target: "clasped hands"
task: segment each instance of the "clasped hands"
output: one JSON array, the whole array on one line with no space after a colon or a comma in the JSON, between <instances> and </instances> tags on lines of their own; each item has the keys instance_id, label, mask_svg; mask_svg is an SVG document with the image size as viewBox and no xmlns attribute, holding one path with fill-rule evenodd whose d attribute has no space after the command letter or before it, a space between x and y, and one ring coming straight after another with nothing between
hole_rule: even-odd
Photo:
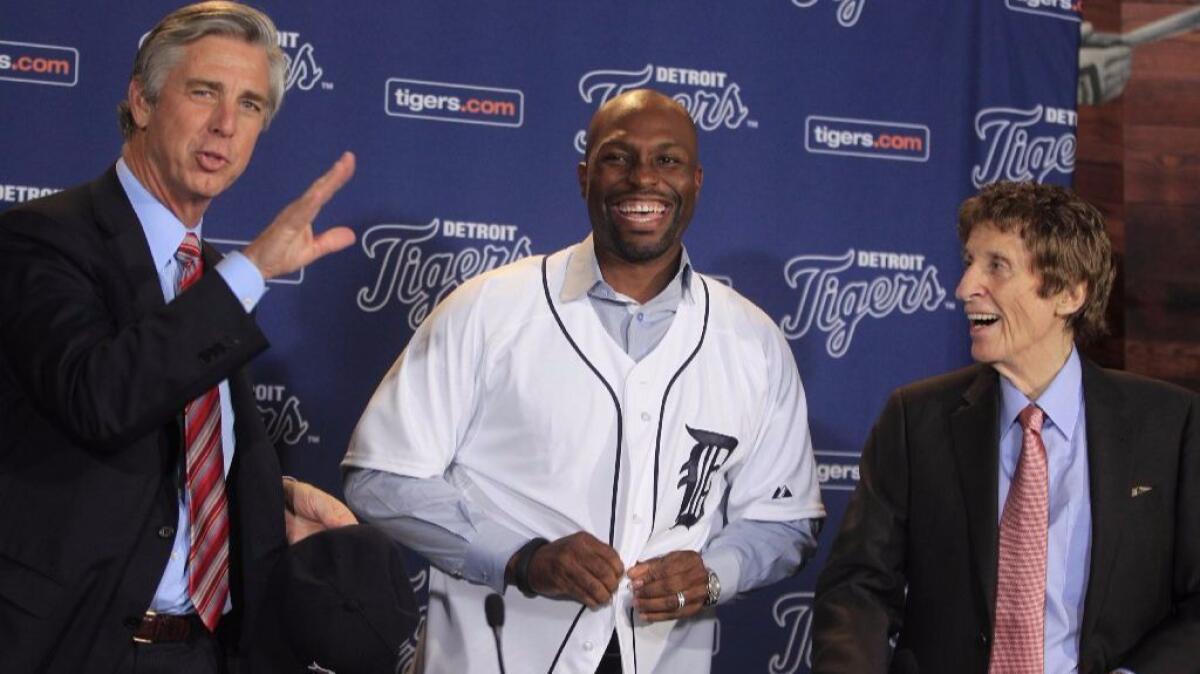
<instances>
[{"instance_id":1,"label":"clasped hands","mask_svg":"<svg viewBox=\"0 0 1200 674\"><path fill-rule=\"evenodd\" d=\"M528 576L530 587L539 595L571 598L595 609L611 600L623 575L628 575L639 617L648 622L676 620L693 616L703 608L708 595L708 573L700 555L692 550L676 551L637 563L626 571L620 558L614 549L586 532L577 532L544 545L535 552L529 563ZM680 592L684 598L683 607L679 602Z\"/></svg>"}]
</instances>

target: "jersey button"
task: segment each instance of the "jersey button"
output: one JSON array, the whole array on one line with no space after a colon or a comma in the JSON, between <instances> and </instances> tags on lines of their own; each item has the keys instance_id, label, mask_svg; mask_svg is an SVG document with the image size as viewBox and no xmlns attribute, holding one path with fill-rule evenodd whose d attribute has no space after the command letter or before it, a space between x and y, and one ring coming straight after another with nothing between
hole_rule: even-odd
<instances>
[{"instance_id":1,"label":"jersey button","mask_svg":"<svg viewBox=\"0 0 1200 674\"><path fill-rule=\"evenodd\" d=\"M593 642L589 641L585 641L582 647L585 652L591 652L594 648Z\"/></svg>"},{"instance_id":2,"label":"jersey button","mask_svg":"<svg viewBox=\"0 0 1200 674\"><path fill-rule=\"evenodd\" d=\"M651 421L651 415L647 412L643 412L641 415L641 420L645 422L647 422Z\"/></svg>"}]
</instances>

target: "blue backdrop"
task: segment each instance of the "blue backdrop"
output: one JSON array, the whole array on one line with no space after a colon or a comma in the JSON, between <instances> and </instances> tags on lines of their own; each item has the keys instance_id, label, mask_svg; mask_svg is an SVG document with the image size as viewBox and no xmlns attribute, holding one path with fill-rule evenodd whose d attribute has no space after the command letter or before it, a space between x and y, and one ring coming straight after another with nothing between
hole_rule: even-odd
<instances>
[{"instance_id":1,"label":"blue backdrop","mask_svg":"<svg viewBox=\"0 0 1200 674\"><path fill-rule=\"evenodd\" d=\"M982 184L1003 178L1069 183L1075 155L1075 96L1079 17L1070 0L926 0L920 3L832 0L543 2L273 2L258 4L276 20L290 65L286 101L245 174L205 215L205 234L228 249L248 240L346 148L358 155L358 173L324 210L319 225L348 224L358 230L358 245L272 285L258 312L273 347L254 363L258 399L288 472L340 494L338 465L358 416L376 384L431 307L465 278L522 256L553 251L586 235L589 226L574 172L587 119L604 100L625 89L646 86L670 93L690 109L699 126L705 187L685 243L698 269L724 278L776 318L791 342L809 397L810 420L829 517L822 542L829 544L856 479L859 447L890 389L968 362L966 326L953 294L961 267L954 225L957 204ZM156 2L78 3L4 1L0 13L0 208L95 177L117 158L121 146L115 118L139 39L173 5ZM798 576L723 608L714 671L807 672L811 594L825 550Z\"/></svg>"}]
</instances>

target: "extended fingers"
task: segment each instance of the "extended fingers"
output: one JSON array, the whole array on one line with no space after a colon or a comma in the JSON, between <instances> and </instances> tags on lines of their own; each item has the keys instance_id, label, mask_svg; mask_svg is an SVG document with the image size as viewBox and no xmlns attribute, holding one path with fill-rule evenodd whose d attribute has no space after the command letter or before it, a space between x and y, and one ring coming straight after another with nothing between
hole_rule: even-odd
<instances>
[{"instance_id":1,"label":"extended fingers","mask_svg":"<svg viewBox=\"0 0 1200 674\"><path fill-rule=\"evenodd\" d=\"M331 253L339 251L353 244L356 238L353 230L347 227L342 226L329 229L314 237L313 246L314 260Z\"/></svg>"},{"instance_id":2,"label":"extended fingers","mask_svg":"<svg viewBox=\"0 0 1200 674\"><path fill-rule=\"evenodd\" d=\"M316 200L318 208L323 205L353 176L356 165L356 160L354 154L348 151L343 153L327 172L314 181L307 191L305 196L310 196Z\"/></svg>"},{"instance_id":3,"label":"extended fingers","mask_svg":"<svg viewBox=\"0 0 1200 674\"><path fill-rule=\"evenodd\" d=\"M284 211L295 209L290 215L302 221L312 221L320 210L333 196L354 174L356 163L353 153L347 151L321 176L315 180L303 194Z\"/></svg>"}]
</instances>

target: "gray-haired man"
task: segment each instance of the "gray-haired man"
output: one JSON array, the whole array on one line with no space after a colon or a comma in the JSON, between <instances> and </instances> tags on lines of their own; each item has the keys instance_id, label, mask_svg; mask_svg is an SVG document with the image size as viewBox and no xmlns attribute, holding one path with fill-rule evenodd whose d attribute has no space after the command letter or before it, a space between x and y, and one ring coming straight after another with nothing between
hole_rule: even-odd
<instances>
[{"instance_id":1,"label":"gray-haired man","mask_svg":"<svg viewBox=\"0 0 1200 674\"><path fill-rule=\"evenodd\" d=\"M213 2L184 7L167 16L149 34L138 53L120 120L125 141L119 161L98 180L16 208L0 216L0 607L0 672L237 672L255 645L253 635L267 575L287 539L354 520L342 504L309 485L284 479L255 407L243 366L267 345L250 312L263 293L265 279L285 274L354 242L353 232L339 227L315 236L311 225L320 208L354 172L354 156L347 154L276 218L245 250L222 259L201 241L202 216L213 199L238 179L283 95L283 62L272 21L256 10L235 3Z\"/></svg>"}]
</instances>

